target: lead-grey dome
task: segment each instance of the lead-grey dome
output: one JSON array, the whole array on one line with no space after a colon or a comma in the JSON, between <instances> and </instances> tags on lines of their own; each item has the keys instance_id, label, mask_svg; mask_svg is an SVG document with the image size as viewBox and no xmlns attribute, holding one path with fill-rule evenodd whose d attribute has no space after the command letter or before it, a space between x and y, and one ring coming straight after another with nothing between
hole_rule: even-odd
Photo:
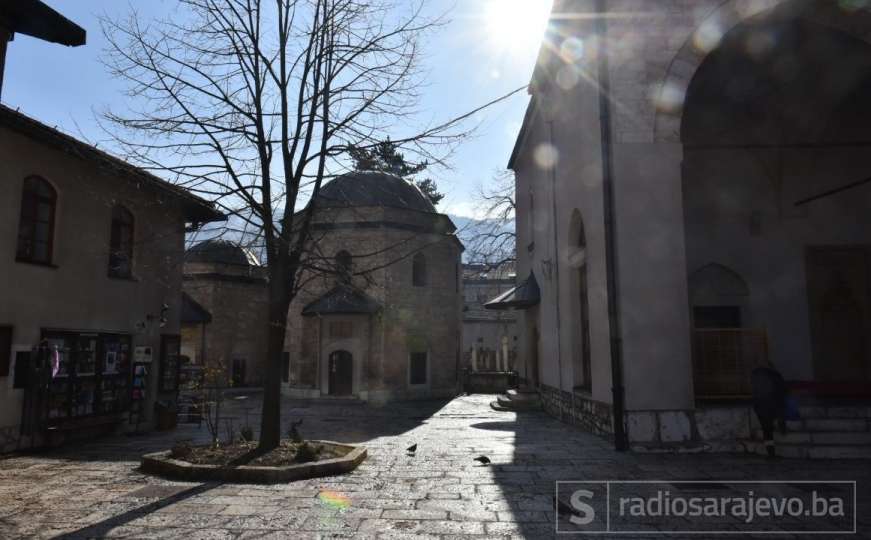
<instances>
[{"instance_id":1,"label":"lead-grey dome","mask_svg":"<svg viewBox=\"0 0 871 540\"><path fill-rule=\"evenodd\" d=\"M215 239L204 241L195 245L188 249L185 255L185 261L193 263L230 264L244 266L261 266L255 255L236 243L227 240Z\"/></svg>"},{"instance_id":2,"label":"lead-grey dome","mask_svg":"<svg viewBox=\"0 0 871 540\"><path fill-rule=\"evenodd\" d=\"M368 171L349 173L338 177L325 184L321 188L318 199L320 208L352 206L377 206L401 208L431 213L437 212L434 206L426 196L413 184L397 176L388 173Z\"/></svg>"}]
</instances>

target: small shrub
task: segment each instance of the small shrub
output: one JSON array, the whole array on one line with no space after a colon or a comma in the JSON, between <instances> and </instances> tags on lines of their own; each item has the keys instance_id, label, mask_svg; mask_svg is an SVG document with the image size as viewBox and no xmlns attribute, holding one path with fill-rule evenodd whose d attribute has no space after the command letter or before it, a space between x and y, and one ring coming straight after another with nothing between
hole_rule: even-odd
<instances>
[{"instance_id":1,"label":"small shrub","mask_svg":"<svg viewBox=\"0 0 871 540\"><path fill-rule=\"evenodd\" d=\"M297 449L295 457L295 461L299 463L305 463L315 461L317 461L323 447L317 447L312 445L307 442L303 442Z\"/></svg>"},{"instance_id":2,"label":"small shrub","mask_svg":"<svg viewBox=\"0 0 871 540\"><path fill-rule=\"evenodd\" d=\"M192 453L192 449L187 441L178 441L171 447L170 456L175 459L185 459Z\"/></svg>"},{"instance_id":3,"label":"small shrub","mask_svg":"<svg viewBox=\"0 0 871 540\"><path fill-rule=\"evenodd\" d=\"M241 439L245 442L249 442L254 440L254 433L252 427L245 425L240 430L240 435Z\"/></svg>"}]
</instances>

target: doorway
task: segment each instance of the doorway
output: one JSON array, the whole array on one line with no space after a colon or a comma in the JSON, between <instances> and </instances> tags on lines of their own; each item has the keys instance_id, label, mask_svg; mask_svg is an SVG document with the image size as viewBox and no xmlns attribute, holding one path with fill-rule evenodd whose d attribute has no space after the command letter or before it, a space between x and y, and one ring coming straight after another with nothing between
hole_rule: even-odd
<instances>
[{"instance_id":1,"label":"doorway","mask_svg":"<svg viewBox=\"0 0 871 540\"><path fill-rule=\"evenodd\" d=\"M353 390L353 358L350 352L343 350L339 350L330 354L329 359L329 395L334 396L347 396L352 394Z\"/></svg>"},{"instance_id":2,"label":"doorway","mask_svg":"<svg viewBox=\"0 0 871 540\"><path fill-rule=\"evenodd\" d=\"M807 281L815 379L824 382L868 382L871 366L868 335L871 331L871 309L869 279L868 249L860 247L809 248L807 252Z\"/></svg>"}]
</instances>

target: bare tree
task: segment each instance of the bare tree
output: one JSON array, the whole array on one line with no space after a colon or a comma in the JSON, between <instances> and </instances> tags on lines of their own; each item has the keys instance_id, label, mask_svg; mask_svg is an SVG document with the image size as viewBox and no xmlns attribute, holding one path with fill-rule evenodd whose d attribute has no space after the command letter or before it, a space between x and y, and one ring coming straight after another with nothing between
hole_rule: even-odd
<instances>
[{"instance_id":1,"label":"bare tree","mask_svg":"<svg viewBox=\"0 0 871 540\"><path fill-rule=\"evenodd\" d=\"M306 267L314 205L305 202L317 198L323 180L342 169L341 156L351 144L361 147L377 143L381 135L414 114L418 97L421 36L441 23L422 17L419 5L405 10L383 1L335 0L180 0L180 13L172 19L146 24L134 14L121 21L102 21L109 45L105 61L114 75L126 81L136 110L106 113L115 142L130 159L213 201L263 245L269 280L269 326L260 448L269 450L280 442L280 362L285 338L289 305L299 289L298 274ZM427 155L427 148L452 141L455 121L415 132L396 141Z\"/></svg>"},{"instance_id":2,"label":"bare tree","mask_svg":"<svg viewBox=\"0 0 871 540\"><path fill-rule=\"evenodd\" d=\"M495 173L491 184L481 186L476 197L478 201L478 213L482 216L470 225L466 234L470 239L467 248L467 261L471 264L482 267L486 270L496 269L515 261L516 255L515 246L516 242L515 221L515 183L514 174L507 170Z\"/></svg>"}]
</instances>

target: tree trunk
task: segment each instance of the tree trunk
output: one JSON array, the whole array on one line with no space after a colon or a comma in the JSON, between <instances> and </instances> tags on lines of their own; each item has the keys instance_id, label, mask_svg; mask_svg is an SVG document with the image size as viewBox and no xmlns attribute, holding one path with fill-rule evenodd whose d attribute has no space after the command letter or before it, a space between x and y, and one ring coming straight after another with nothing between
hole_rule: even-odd
<instances>
[{"instance_id":1,"label":"tree trunk","mask_svg":"<svg viewBox=\"0 0 871 540\"><path fill-rule=\"evenodd\" d=\"M270 287L268 333L267 351L263 398L263 403L259 444L259 450L269 450L279 446L281 438L281 408L282 360L290 300L286 299L285 286L280 280L270 279Z\"/></svg>"}]
</instances>

